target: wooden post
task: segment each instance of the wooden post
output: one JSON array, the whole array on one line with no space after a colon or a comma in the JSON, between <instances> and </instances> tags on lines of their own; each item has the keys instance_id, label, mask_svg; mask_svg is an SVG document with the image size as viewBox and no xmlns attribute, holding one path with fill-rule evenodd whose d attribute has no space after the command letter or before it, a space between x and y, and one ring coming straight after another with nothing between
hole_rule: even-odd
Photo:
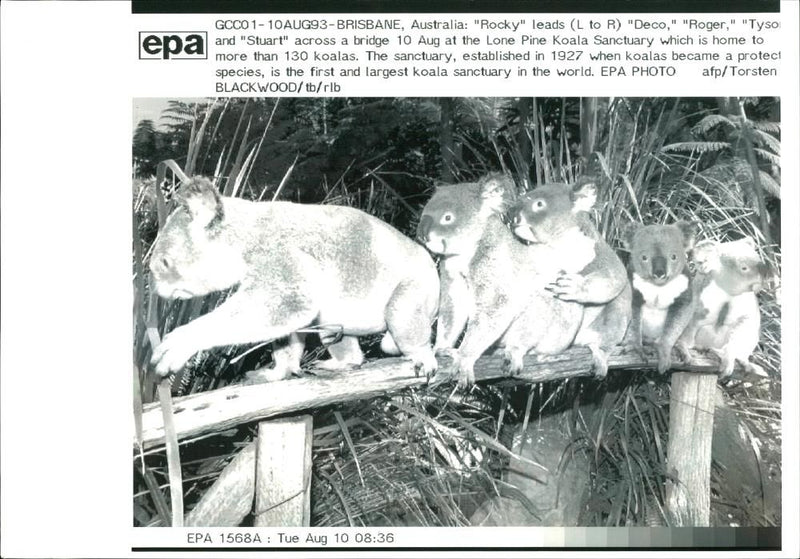
<instances>
[{"instance_id":1,"label":"wooden post","mask_svg":"<svg viewBox=\"0 0 800 559\"><path fill-rule=\"evenodd\" d=\"M255 461L256 447L255 443L250 443L240 451L234 459L225 468L215 483L208 489L200 500L186 517L185 526L220 527L232 527L239 526L244 518L252 511L253 507L255 480Z\"/></svg>"},{"instance_id":2,"label":"wooden post","mask_svg":"<svg viewBox=\"0 0 800 559\"><path fill-rule=\"evenodd\" d=\"M312 429L312 417L307 415L262 422L259 425L256 455L256 493L255 526L295 526L302 527L310 525L310 496Z\"/></svg>"},{"instance_id":3,"label":"wooden post","mask_svg":"<svg viewBox=\"0 0 800 559\"><path fill-rule=\"evenodd\" d=\"M672 375L668 452L667 461L670 478L667 482L667 505L673 526L710 526L710 481L711 455L717 374L711 374L678 372Z\"/></svg>"}]
</instances>

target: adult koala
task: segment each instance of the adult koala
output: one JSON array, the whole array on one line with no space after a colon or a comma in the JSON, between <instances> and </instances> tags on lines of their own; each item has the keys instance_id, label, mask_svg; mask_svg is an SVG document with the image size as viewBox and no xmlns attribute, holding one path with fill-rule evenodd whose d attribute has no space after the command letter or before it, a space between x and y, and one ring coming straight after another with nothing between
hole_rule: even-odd
<instances>
[{"instance_id":1,"label":"adult koala","mask_svg":"<svg viewBox=\"0 0 800 559\"><path fill-rule=\"evenodd\" d=\"M237 291L213 311L171 331L154 350L152 360L157 374L164 376L180 369L195 352L220 346L289 339L288 344L275 353L275 367L261 376L269 380L284 378L299 370L304 341L295 331L311 325L330 325L345 337L328 348L334 358L324 364L332 369L360 364L364 359L355 337L387 331L380 346L386 353L406 355L414 361L418 370L428 375L436 369L436 361L430 344L431 326L437 312L439 285L436 267L425 249L380 220L354 208L326 205L305 205L286 202L255 202L221 196L209 179L195 177L183 184L176 196L180 204L169 217L154 246L150 266L154 288L164 298L192 298L238 285Z\"/></svg>"}]
</instances>

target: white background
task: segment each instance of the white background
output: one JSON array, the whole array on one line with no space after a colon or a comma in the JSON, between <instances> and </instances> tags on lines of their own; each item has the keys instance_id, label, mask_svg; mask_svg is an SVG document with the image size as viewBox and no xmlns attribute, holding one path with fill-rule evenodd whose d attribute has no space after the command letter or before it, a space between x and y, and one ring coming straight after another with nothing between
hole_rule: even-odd
<instances>
[{"instance_id":1,"label":"white background","mask_svg":"<svg viewBox=\"0 0 800 559\"><path fill-rule=\"evenodd\" d=\"M134 541L131 504L132 387L131 382L132 298L130 225L132 108L133 97L194 97L214 94L199 87L210 80L191 71L192 61L166 64L138 62L138 30L212 28L214 16L132 16L128 2L46 3L7 2L0 4L2 19L2 168L1 202L2 311L0 329L0 366L2 463L2 557L127 556ZM472 81L468 93L461 82L425 91L408 79L402 91L364 88L358 93L363 96L522 95L648 95L657 96L774 95L782 97L783 195L783 265L784 407L784 548L783 557L797 556L798 496L798 294L798 109L798 2L782 2L783 68L778 90L766 90L761 80L719 81L716 89L672 79L655 87L633 80L563 86L553 80L498 89L497 84ZM472 531L469 537L512 545L522 532ZM412 545L441 541L434 530L421 530ZM516 545L530 545L524 537Z\"/></svg>"}]
</instances>

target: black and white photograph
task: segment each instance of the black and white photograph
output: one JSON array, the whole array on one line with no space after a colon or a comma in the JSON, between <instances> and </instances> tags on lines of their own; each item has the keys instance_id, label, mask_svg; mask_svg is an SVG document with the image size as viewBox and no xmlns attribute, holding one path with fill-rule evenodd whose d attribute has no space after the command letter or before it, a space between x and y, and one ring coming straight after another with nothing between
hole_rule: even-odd
<instances>
[{"instance_id":1,"label":"black and white photograph","mask_svg":"<svg viewBox=\"0 0 800 559\"><path fill-rule=\"evenodd\" d=\"M781 97L432 97L133 98L132 234L134 436L131 457L133 527L505 527L781 527L782 521L781 236Z\"/></svg>"}]
</instances>

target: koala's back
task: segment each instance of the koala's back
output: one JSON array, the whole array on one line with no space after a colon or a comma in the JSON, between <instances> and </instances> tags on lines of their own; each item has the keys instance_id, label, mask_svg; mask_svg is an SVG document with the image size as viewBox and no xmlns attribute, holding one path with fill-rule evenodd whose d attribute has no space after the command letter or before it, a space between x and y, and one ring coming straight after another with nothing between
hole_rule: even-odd
<instances>
[{"instance_id":1,"label":"koala's back","mask_svg":"<svg viewBox=\"0 0 800 559\"><path fill-rule=\"evenodd\" d=\"M343 206L298 204L289 202L266 202L259 203L227 198L224 202L230 238L241 246L248 271L242 287L257 290L271 290L276 283L283 289L290 285L306 294L311 293L320 305L320 322L326 322L326 317L348 326L342 317L353 316L353 333L373 331L384 323L384 306L399 284L408 279L422 286L419 296L431 300L434 308L438 292L438 276L435 264L423 248L384 222L357 209Z\"/></svg>"}]
</instances>

